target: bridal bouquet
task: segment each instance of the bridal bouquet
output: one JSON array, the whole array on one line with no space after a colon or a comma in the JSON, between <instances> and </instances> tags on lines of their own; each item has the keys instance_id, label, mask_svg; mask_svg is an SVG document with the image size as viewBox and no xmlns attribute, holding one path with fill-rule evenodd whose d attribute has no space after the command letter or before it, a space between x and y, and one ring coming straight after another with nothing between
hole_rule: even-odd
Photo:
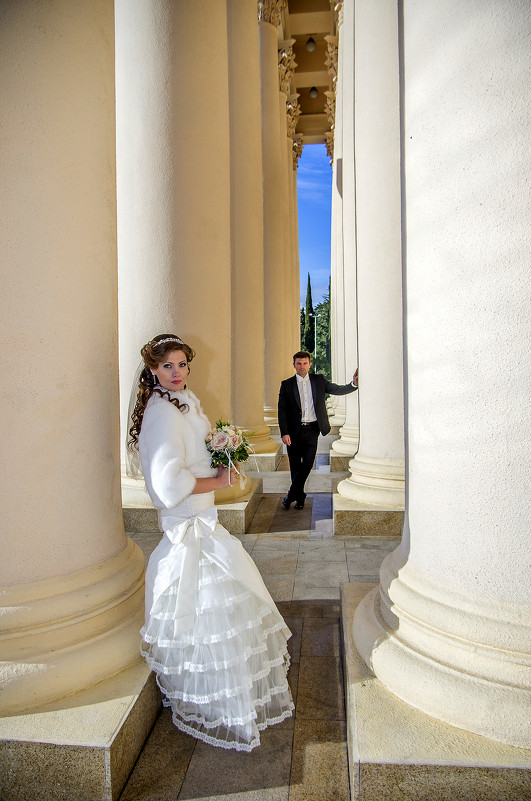
<instances>
[{"instance_id":1,"label":"bridal bouquet","mask_svg":"<svg viewBox=\"0 0 531 801\"><path fill-rule=\"evenodd\" d=\"M206 446L211 455L211 467L217 467L221 465L229 468L236 467L235 463L242 462L247 460L252 449L243 431L233 425L228 421L218 420L206 437Z\"/></svg>"}]
</instances>

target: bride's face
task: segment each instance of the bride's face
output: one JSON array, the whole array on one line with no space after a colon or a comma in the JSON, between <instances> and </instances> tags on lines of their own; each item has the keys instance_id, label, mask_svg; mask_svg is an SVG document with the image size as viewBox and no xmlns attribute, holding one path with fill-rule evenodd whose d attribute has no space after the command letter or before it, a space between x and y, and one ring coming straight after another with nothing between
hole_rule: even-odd
<instances>
[{"instance_id":1,"label":"bride's face","mask_svg":"<svg viewBox=\"0 0 531 801\"><path fill-rule=\"evenodd\" d=\"M165 362L159 364L157 370L151 372L157 377L162 388L171 391L177 391L184 388L188 374L188 365L185 353L181 350L174 350L169 353Z\"/></svg>"}]
</instances>

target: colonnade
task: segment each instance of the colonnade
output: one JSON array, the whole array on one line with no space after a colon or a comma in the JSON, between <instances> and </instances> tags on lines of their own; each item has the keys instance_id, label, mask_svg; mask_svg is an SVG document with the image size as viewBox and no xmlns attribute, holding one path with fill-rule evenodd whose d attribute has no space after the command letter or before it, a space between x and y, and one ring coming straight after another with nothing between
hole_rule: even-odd
<instances>
[{"instance_id":1,"label":"colonnade","mask_svg":"<svg viewBox=\"0 0 531 801\"><path fill-rule=\"evenodd\" d=\"M67 3L12 2L0 7L2 101L5 117L2 217L4 373L2 428L4 555L0 568L3 591L3 714L33 708L116 674L138 659L138 631L143 613L143 555L124 535L120 492L120 442L125 442L125 411L141 345L157 332L176 332L197 350L191 382L211 419L225 415L254 433L256 451L275 447L266 423L274 421L279 380L288 374L298 326L295 178L290 151L290 93L279 84L278 47L289 64L289 42L278 42L279 4L253 1L148 4L132 0ZM529 84L527 39L531 13L525 0L469 3L403 0L345 0L340 29L334 155L334 254L332 280L335 379L346 382L359 354L360 391L345 409L339 449L350 455L359 431L359 446L339 492L356 501L395 508L404 503L404 472L408 483L404 540L382 567L380 587L360 606L353 630L360 651L382 681L408 703L462 728L518 746L528 743L529 664L529 577L523 569L529 520L525 513L528 384L524 380L527 267ZM119 426L118 339L123 423ZM495 69L486 72L483 56L487 44ZM404 468L404 398L406 403L407 472Z\"/></svg>"}]
</instances>

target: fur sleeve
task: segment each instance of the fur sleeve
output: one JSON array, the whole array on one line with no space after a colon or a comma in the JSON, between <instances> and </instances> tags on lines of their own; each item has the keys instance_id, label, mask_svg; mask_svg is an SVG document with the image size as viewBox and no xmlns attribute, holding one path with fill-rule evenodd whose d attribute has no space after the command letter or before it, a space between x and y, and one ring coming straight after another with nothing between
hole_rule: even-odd
<instances>
[{"instance_id":1,"label":"fur sleeve","mask_svg":"<svg viewBox=\"0 0 531 801\"><path fill-rule=\"evenodd\" d=\"M195 486L196 478L186 465L186 438L189 433L182 413L172 404L163 398L155 400L146 408L139 440L141 461L147 488L156 507L174 508L190 495Z\"/></svg>"}]
</instances>

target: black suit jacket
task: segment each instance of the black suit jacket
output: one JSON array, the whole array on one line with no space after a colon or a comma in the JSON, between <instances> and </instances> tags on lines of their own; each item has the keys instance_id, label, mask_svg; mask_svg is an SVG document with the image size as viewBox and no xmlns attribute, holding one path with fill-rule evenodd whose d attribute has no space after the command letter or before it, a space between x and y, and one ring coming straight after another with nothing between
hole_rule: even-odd
<instances>
[{"instance_id":1,"label":"black suit jacket","mask_svg":"<svg viewBox=\"0 0 531 801\"><path fill-rule=\"evenodd\" d=\"M278 419L281 436L288 435L296 435L301 428L302 418L301 404L296 375L281 382L278 403ZM357 388L351 384L343 385L338 385L328 381L322 374L310 374L310 380L315 411L321 435L329 434L330 426L326 409L325 394L344 395L354 392Z\"/></svg>"}]
</instances>

